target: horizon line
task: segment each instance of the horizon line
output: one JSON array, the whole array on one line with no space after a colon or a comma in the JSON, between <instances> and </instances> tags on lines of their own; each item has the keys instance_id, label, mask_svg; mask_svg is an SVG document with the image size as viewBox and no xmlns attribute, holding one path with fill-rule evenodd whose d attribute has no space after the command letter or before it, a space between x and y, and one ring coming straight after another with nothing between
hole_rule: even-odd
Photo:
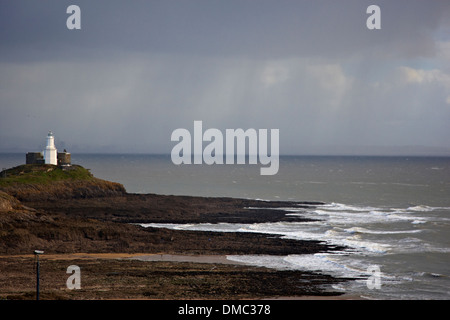
<instances>
[{"instance_id":1,"label":"horizon line","mask_svg":"<svg viewBox=\"0 0 450 320\"><path fill-rule=\"evenodd\" d=\"M306 153L290 154L286 153L278 155L281 157L348 157L450 157L450 150L449 152L435 153L427 153L423 152L411 153L384 153L386 154L380 153ZM172 155L169 153L163 153L141 152L121 152L113 151L95 152L85 151L79 152L67 151L73 155L132 155L162 156L170 157ZM0 155L17 155L21 154L26 155L27 152L16 151L8 152L9 151L4 152L0 151ZM250 155L246 152L245 156L247 157ZM239 154L234 154L235 157ZM225 153L220 155L226 155Z\"/></svg>"}]
</instances>

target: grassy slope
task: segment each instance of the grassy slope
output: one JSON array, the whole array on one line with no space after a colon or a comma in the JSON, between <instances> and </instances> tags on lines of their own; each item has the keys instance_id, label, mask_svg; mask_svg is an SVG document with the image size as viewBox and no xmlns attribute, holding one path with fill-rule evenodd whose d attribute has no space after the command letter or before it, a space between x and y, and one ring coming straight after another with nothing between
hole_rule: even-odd
<instances>
[{"instance_id":1,"label":"grassy slope","mask_svg":"<svg viewBox=\"0 0 450 320\"><path fill-rule=\"evenodd\" d=\"M89 170L77 165L72 166L65 170L53 165L22 165L2 171L0 174L0 187L7 187L22 184L48 184L55 181L68 180L90 180L95 179L89 171Z\"/></svg>"},{"instance_id":2,"label":"grassy slope","mask_svg":"<svg viewBox=\"0 0 450 320\"><path fill-rule=\"evenodd\" d=\"M125 188L121 184L107 181L96 178L86 169L78 165L74 165L64 170L54 165L22 165L0 172L0 191L3 191L23 202L35 200L54 200L64 198L76 198L99 197L122 194L126 192Z\"/></svg>"},{"instance_id":3,"label":"grassy slope","mask_svg":"<svg viewBox=\"0 0 450 320\"><path fill-rule=\"evenodd\" d=\"M22 165L0 172L0 253L32 252L30 250L37 247L64 252L73 250L75 246L86 248L96 246L95 240L103 241L113 238L112 244L107 245L117 246L116 242L121 243L121 237L133 231L131 226L118 226L108 223L85 219L80 219L49 214L44 211L34 209L27 206L27 201L48 201L52 203L60 199L67 199L105 197L125 194L127 190L120 184L96 178L86 169L80 166L76 165L63 169L53 165Z\"/></svg>"}]
</instances>

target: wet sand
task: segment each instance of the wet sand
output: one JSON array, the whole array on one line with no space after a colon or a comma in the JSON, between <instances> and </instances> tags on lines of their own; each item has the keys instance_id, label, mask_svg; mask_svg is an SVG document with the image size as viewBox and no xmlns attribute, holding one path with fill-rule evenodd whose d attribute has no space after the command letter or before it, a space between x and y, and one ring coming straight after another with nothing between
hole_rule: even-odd
<instances>
[{"instance_id":1,"label":"wet sand","mask_svg":"<svg viewBox=\"0 0 450 320\"><path fill-rule=\"evenodd\" d=\"M298 298L303 297L338 297L341 293L329 291L329 286L346 280L310 272L290 271L281 271L232 263L223 256L156 255L128 254L69 254L44 256L40 256L40 298L54 300L66 299L73 300L97 300L110 299L117 300L168 299L172 300L187 299L229 300L244 299L270 299L282 297ZM36 269L35 257L28 255L0 256L0 299L35 299ZM69 290L65 284L69 276L66 269L71 265L80 266L81 290Z\"/></svg>"},{"instance_id":2,"label":"wet sand","mask_svg":"<svg viewBox=\"0 0 450 320\"><path fill-rule=\"evenodd\" d=\"M143 261L155 261L178 262L186 262L201 263L218 264L241 265L245 264L227 259L227 256L223 255L184 255L162 254L154 254L150 255L136 255L128 258Z\"/></svg>"},{"instance_id":3,"label":"wet sand","mask_svg":"<svg viewBox=\"0 0 450 320\"><path fill-rule=\"evenodd\" d=\"M78 260L87 259L85 260L94 259L127 259L143 261L185 262L202 263L219 264L242 265L244 263L228 260L226 255L192 255L170 254L159 253L157 254L133 253L73 253L71 254L46 254L40 256L41 261L52 260ZM12 258L19 259L23 258L28 259L35 258L34 254L29 254L25 255L6 255L0 256L0 259Z\"/></svg>"}]
</instances>

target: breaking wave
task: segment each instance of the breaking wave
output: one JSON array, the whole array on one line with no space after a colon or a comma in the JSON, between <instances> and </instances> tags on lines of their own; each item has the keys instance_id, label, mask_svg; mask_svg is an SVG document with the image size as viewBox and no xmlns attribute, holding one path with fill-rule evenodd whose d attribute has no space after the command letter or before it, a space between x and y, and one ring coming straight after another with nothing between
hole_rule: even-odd
<instances>
[{"instance_id":1,"label":"breaking wave","mask_svg":"<svg viewBox=\"0 0 450 320\"><path fill-rule=\"evenodd\" d=\"M448 226L450 220L448 214L450 207L436 207L424 205L409 206L404 208L392 207L381 207L350 205L339 203L331 203L308 207L294 207L276 208L286 212L286 217L294 217L299 216L311 218L311 221L300 222L296 220L261 223L242 224L230 223L171 224L151 223L142 225L146 227L157 227L181 230L229 232L249 232L280 236L284 238L298 240L313 240L332 245L342 246L349 249L339 252L298 255L277 256L263 255L234 255L226 256L229 260L277 269L288 269L316 271L340 277L349 277L364 279L370 276L366 268L375 262L386 261L393 257L415 256L449 254L450 247L445 245L445 240L434 241L435 226ZM383 283L411 282L411 279L427 282L426 273L421 275L416 272L400 274L384 271L388 267L383 267ZM358 284L360 290L364 285L362 280ZM439 279L444 277L433 277Z\"/></svg>"}]
</instances>

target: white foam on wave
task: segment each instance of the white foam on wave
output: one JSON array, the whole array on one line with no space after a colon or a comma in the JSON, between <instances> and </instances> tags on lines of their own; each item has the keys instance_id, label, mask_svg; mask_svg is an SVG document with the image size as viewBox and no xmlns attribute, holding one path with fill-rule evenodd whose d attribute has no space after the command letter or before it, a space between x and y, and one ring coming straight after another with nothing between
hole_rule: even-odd
<instances>
[{"instance_id":1,"label":"white foam on wave","mask_svg":"<svg viewBox=\"0 0 450 320\"><path fill-rule=\"evenodd\" d=\"M138 224L143 227L164 228L176 230L197 231L204 231L227 232L239 232L241 228L245 228L245 225L240 224L224 223L220 223L214 224L210 223L190 224L185 224L163 223L143 223L145 224Z\"/></svg>"},{"instance_id":2,"label":"white foam on wave","mask_svg":"<svg viewBox=\"0 0 450 320\"><path fill-rule=\"evenodd\" d=\"M345 255L335 254L318 253L314 254L278 256L262 255L227 255L228 260L250 265L257 266L266 267L279 270L296 270L318 272L327 274L338 277L356 277L354 278L365 277L371 274L367 270L367 263L356 260Z\"/></svg>"},{"instance_id":3,"label":"white foam on wave","mask_svg":"<svg viewBox=\"0 0 450 320\"><path fill-rule=\"evenodd\" d=\"M324 210L341 211L382 211L389 210L401 212L406 213L411 211L416 212L426 212L438 210L450 210L450 207L422 205L411 206L406 208L377 207L357 205L351 205L333 202L332 203L321 205L316 205Z\"/></svg>"},{"instance_id":4,"label":"white foam on wave","mask_svg":"<svg viewBox=\"0 0 450 320\"><path fill-rule=\"evenodd\" d=\"M344 256L333 254L323 254L298 255L288 255L284 260L290 264L293 269L307 270L310 271L322 272L336 276L355 277L359 277L365 274L365 269L367 266L360 265L357 261L348 259Z\"/></svg>"},{"instance_id":5,"label":"white foam on wave","mask_svg":"<svg viewBox=\"0 0 450 320\"><path fill-rule=\"evenodd\" d=\"M377 242L373 241L365 241L358 236L354 236L349 238L345 238L342 242L343 245L352 248L357 249L361 252L367 255L368 254L384 254L391 250L392 248L391 244Z\"/></svg>"},{"instance_id":6,"label":"white foam on wave","mask_svg":"<svg viewBox=\"0 0 450 320\"><path fill-rule=\"evenodd\" d=\"M434 208L429 206L421 205L417 206L407 208L407 210L412 211L425 212L429 212L434 210Z\"/></svg>"},{"instance_id":7,"label":"white foam on wave","mask_svg":"<svg viewBox=\"0 0 450 320\"><path fill-rule=\"evenodd\" d=\"M338 203L332 203L327 205L319 206L314 210L309 212L323 219L327 219L332 224L368 224L392 222L409 222L413 224L427 223L432 217L420 215L417 215L418 212L424 212L433 211L437 209L445 209L445 207L438 207L418 206L405 209L397 208L386 208L366 206L347 205Z\"/></svg>"},{"instance_id":8,"label":"white foam on wave","mask_svg":"<svg viewBox=\"0 0 450 320\"><path fill-rule=\"evenodd\" d=\"M376 210L379 208L368 206L364 206L350 205L339 203L331 202L333 203L316 206L326 210L339 211L367 211Z\"/></svg>"},{"instance_id":9,"label":"white foam on wave","mask_svg":"<svg viewBox=\"0 0 450 320\"><path fill-rule=\"evenodd\" d=\"M421 205L405 208L378 207L358 205L351 205L334 202L332 203L320 205L313 205L308 208L282 207L271 209L282 210L286 211L286 216L305 216L320 220L325 220L332 225L357 224L367 224L393 222L408 222L415 225L422 224L437 218L432 216L421 214L438 210L450 210L450 207L434 207L425 205ZM250 208L253 209L260 209L258 208Z\"/></svg>"},{"instance_id":10,"label":"white foam on wave","mask_svg":"<svg viewBox=\"0 0 450 320\"><path fill-rule=\"evenodd\" d=\"M438 210L450 210L450 207L436 207L424 205L416 205L418 206L409 207L405 210L416 212L430 212Z\"/></svg>"},{"instance_id":11,"label":"white foam on wave","mask_svg":"<svg viewBox=\"0 0 450 320\"><path fill-rule=\"evenodd\" d=\"M301 208L295 207L278 207L274 208L268 207L244 207L245 209L254 210L279 210L284 211L288 213L295 214L299 212L300 212L304 213L305 207L310 207L314 208L314 206L310 206L306 205L305 206Z\"/></svg>"},{"instance_id":12,"label":"white foam on wave","mask_svg":"<svg viewBox=\"0 0 450 320\"><path fill-rule=\"evenodd\" d=\"M423 240L405 247L397 240L404 239L403 235L419 234L426 230L421 225L438 218L425 213L446 207L432 207L423 205L405 208L387 208L358 205L349 205L338 203L331 203L322 205L317 205L312 208L298 208L286 207L277 209L286 211L286 216L302 216L311 217L314 221L301 222L295 221L286 221L245 224L226 223L174 224L154 223L141 225L145 227L156 227L180 230L229 232L240 232L261 233L280 236L284 238L299 240L312 240L334 245L347 247L353 252L365 255L376 255L388 253L403 252L410 250L427 250ZM410 224L414 228L409 228L405 222Z\"/></svg>"},{"instance_id":13,"label":"white foam on wave","mask_svg":"<svg viewBox=\"0 0 450 320\"><path fill-rule=\"evenodd\" d=\"M317 217L321 220L327 220L328 223L332 225L367 224L376 224L390 222L416 222L420 221L422 222L426 222L427 218L423 217L414 216L406 214L400 214L399 212L379 211L375 210L367 211L359 211L355 212L347 211L334 211L317 209L311 212L313 218Z\"/></svg>"},{"instance_id":14,"label":"white foam on wave","mask_svg":"<svg viewBox=\"0 0 450 320\"><path fill-rule=\"evenodd\" d=\"M237 262L254 266L264 267L273 269L282 270L293 270L292 266L284 260L284 256L260 255L227 255L226 257L228 260Z\"/></svg>"},{"instance_id":15,"label":"white foam on wave","mask_svg":"<svg viewBox=\"0 0 450 320\"><path fill-rule=\"evenodd\" d=\"M344 230L349 233L354 234L356 233L375 234L381 235L386 234L384 235L393 234L402 234L419 233L423 231L421 230L408 230L390 231L372 230L361 227L350 227L352 228L344 229Z\"/></svg>"}]
</instances>

